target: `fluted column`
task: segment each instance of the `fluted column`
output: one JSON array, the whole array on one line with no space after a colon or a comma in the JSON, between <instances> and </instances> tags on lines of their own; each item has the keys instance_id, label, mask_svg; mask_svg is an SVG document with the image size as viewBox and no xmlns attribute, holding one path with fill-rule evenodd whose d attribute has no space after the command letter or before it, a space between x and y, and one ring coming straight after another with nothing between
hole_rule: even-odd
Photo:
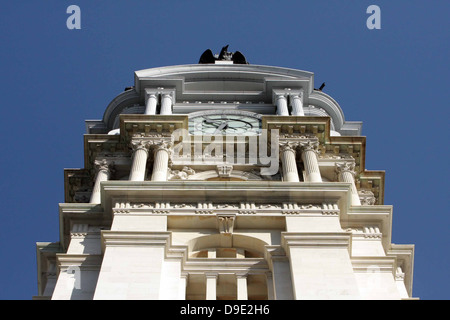
<instances>
[{"instance_id":1,"label":"fluted column","mask_svg":"<svg viewBox=\"0 0 450 320\"><path fill-rule=\"evenodd\" d=\"M318 141L308 141L300 143L301 153L302 160L304 165L306 176L304 181L311 182L322 182L322 180L318 163L317 153L318 147Z\"/></svg>"},{"instance_id":2,"label":"fluted column","mask_svg":"<svg viewBox=\"0 0 450 320\"><path fill-rule=\"evenodd\" d=\"M94 186L93 191L91 195L90 203L100 203L100 185L102 181L107 181L110 179L111 169L110 167L113 165L113 162L104 159L102 160L95 160L96 173L96 177Z\"/></svg>"},{"instance_id":3,"label":"fluted column","mask_svg":"<svg viewBox=\"0 0 450 320\"><path fill-rule=\"evenodd\" d=\"M300 94L291 95L292 114L294 116L304 116L303 103L303 95L302 93Z\"/></svg>"},{"instance_id":4,"label":"fluted column","mask_svg":"<svg viewBox=\"0 0 450 320\"><path fill-rule=\"evenodd\" d=\"M299 178L297 166L296 161L296 152L294 148L290 145L286 143L281 145L280 148L283 177L284 181L291 182L299 182Z\"/></svg>"},{"instance_id":5,"label":"fluted column","mask_svg":"<svg viewBox=\"0 0 450 320\"><path fill-rule=\"evenodd\" d=\"M153 170L151 180L154 181L166 181L167 179L168 168L170 156L171 149L171 144L165 141L156 145L154 153L154 159Z\"/></svg>"},{"instance_id":6,"label":"fluted column","mask_svg":"<svg viewBox=\"0 0 450 320\"><path fill-rule=\"evenodd\" d=\"M276 96L277 115L286 116L290 115L289 114L287 100L286 96L282 94L280 94Z\"/></svg>"},{"instance_id":7,"label":"fluted column","mask_svg":"<svg viewBox=\"0 0 450 320\"><path fill-rule=\"evenodd\" d=\"M161 105L160 114L163 115L168 115L172 114L172 105L173 103L171 94L167 93L163 93L161 99Z\"/></svg>"},{"instance_id":8,"label":"fluted column","mask_svg":"<svg viewBox=\"0 0 450 320\"><path fill-rule=\"evenodd\" d=\"M361 204L356 186L355 181L355 163L353 162L345 162L341 163L336 163L336 171L338 175L338 179L340 182L344 182L351 183L352 203L352 205L361 205Z\"/></svg>"},{"instance_id":9,"label":"fluted column","mask_svg":"<svg viewBox=\"0 0 450 320\"><path fill-rule=\"evenodd\" d=\"M156 114L157 104L157 95L155 94L149 94L147 98L145 112L146 115L154 115Z\"/></svg>"},{"instance_id":10,"label":"fluted column","mask_svg":"<svg viewBox=\"0 0 450 320\"><path fill-rule=\"evenodd\" d=\"M145 179L146 168L148 157L150 142L141 140L133 141L132 142L133 154L133 158L131 170L129 178L130 181L144 181Z\"/></svg>"}]
</instances>

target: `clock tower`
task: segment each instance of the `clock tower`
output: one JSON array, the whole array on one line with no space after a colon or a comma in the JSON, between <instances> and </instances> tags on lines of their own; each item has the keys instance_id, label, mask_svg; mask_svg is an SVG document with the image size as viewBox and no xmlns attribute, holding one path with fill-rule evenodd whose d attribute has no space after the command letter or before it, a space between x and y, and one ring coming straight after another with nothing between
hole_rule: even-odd
<instances>
[{"instance_id":1,"label":"clock tower","mask_svg":"<svg viewBox=\"0 0 450 320\"><path fill-rule=\"evenodd\" d=\"M228 53L228 45L217 56L207 49L201 56L198 64L171 66L135 71L134 85L112 99L100 120L87 120L84 141L84 169L65 169L65 202L59 204L60 240L52 243L37 242L38 278L39 293L34 299L124 300L128 299L207 300L412 299L414 245L391 244L393 207L384 203L385 172L368 170L365 166L366 139L361 133L362 122L345 120L342 108L332 97L314 86L314 73L272 66L250 65L241 52Z\"/></svg>"}]
</instances>

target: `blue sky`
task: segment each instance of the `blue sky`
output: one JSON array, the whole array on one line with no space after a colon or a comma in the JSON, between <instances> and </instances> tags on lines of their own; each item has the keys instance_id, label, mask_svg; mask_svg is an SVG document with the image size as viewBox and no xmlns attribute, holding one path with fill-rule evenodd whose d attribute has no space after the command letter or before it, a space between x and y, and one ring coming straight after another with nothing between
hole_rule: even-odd
<instances>
[{"instance_id":1,"label":"blue sky","mask_svg":"<svg viewBox=\"0 0 450 320\"><path fill-rule=\"evenodd\" d=\"M58 203L63 202L63 168L83 168L83 137L86 119L101 119L108 103L127 86L133 85L135 70L171 65L196 64L202 52L210 47L217 54L223 45L230 44L230 51L242 51L251 64L279 66L315 72L316 87L326 81L325 91L338 101L348 121L363 121L363 135L367 137L366 169L386 171L385 204L393 205L393 244L416 244L413 295L422 299L449 299L449 260L450 230L448 121L449 117L449 22L450 2L417 0L303 1L210 1L149 1L23 0L2 2L0 13L1 112L0 125L2 144L0 191L2 210L0 217L1 262L0 299L30 299L37 291L35 242L59 240ZM81 7L81 30L68 30L66 8L73 3ZM366 8L372 4L381 7L381 30L368 30Z\"/></svg>"}]
</instances>

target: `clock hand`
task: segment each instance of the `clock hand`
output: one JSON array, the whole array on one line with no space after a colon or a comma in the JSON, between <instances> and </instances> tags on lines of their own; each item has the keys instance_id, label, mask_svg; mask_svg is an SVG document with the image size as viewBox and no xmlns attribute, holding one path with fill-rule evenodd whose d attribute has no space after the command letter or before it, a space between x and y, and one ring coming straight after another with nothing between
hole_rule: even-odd
<instances>
[{"instance_id":1,"label":"clock hand","mask_svg":"<svg viewBox=\"0 0 450 320\"><path fill-rule=\"evenodd\" d=\"M217 126L221 124L222 123L216 120L210 120L206 119L202 121L204 122L202 123L205 123Z\"/></svg>"},{"instance_id":2,"label":"clock hand","mask_svg":"<svg viewBox=\"0 0 450 320\"><path fill-rule=\"evenodd\" d=\"M214 134L222 133L221 132L222 130L227 128L228 124L227 122L222 122L219 127L215 130Z\"/></svg>"}]
</instances>

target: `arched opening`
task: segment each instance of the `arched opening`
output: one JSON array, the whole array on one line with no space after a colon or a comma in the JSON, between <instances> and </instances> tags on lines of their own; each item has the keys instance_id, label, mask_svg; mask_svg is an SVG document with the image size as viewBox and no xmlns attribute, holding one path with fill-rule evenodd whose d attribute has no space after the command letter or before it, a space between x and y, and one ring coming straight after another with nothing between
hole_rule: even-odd
<instances>
[{"instance_id":1,"label":"arched opening","mask_svg":"<svg viewBox=\"0 0 450 320\"><path fill-rule=\"evenodd\" d=\"M186 300L195 300L212 299L223 300L266 300L272 298L269 290L273 285L268 265L264 257L264 248L267 243L254 237L236 234L215 234L192 239L188 244L189 257L183 267L183 272L187 273Z\"/></svg>"}]
</instances>

